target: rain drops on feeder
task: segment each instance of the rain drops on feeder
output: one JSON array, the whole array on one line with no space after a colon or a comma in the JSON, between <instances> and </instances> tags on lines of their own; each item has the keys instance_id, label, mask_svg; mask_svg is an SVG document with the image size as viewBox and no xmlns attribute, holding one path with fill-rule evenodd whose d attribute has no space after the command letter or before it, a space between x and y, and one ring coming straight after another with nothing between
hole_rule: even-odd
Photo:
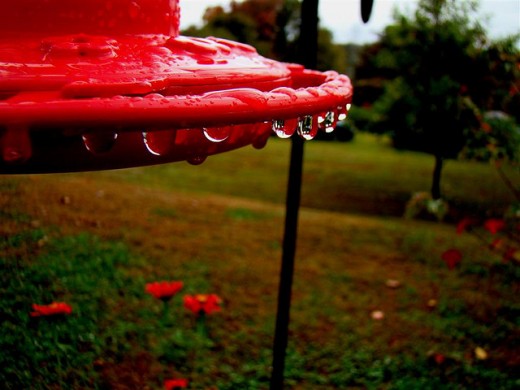
<instances>
[{"instance_id":1,"label":"rain drops on feeder","mask_svg":"<svg viewBox=\"0 0 520 390\"><path fill-rule=\"evenodd\" d=\"M0 165L0 173L66 172L122 168L179 161L200 164L209 156L250 145L258 149L264 147L272 133L281 138L296 136L311 140L321 131L330 132L346 115L352 96L352 86L348 77L333 71L321 72L305 69L302 65L282 63L262 57L250 45L217 38L192 38L179 35L180 9L177 0L112 0L108 8L106 0L54 0L50 2L35 0L19 0L15 2L0 2Z\"/></svg>"}]
</instances>

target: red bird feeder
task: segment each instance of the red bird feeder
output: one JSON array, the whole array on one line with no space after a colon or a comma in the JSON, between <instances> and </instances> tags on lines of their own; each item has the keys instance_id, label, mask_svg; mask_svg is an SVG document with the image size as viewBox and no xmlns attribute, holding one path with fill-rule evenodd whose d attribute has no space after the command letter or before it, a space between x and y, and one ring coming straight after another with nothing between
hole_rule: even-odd
<instances>
[{"instance_id":1,"label":"red bird feeder","mask_svg":"<svg viewBox=\"0 0 520 390\"><path fill-rule=\"evenodd\" d=\"M280 137L289 137L296 132L305 139L311 139L320 131L332 131L337 120L346 116L352 93L350 79L333 71L319 72L305 69L300 65L277 62L260 56L252 46L216 38L193 38L179 35L179 6L176 0L19 0L2 2L0 8L0 173L60 172L120 168L186 160L199 165L207 156L250 145L261 149L273 131Z\"/></svg>"},{"instance_id":2,"label":"red bird feeder","mask_svg":"<svg viewBox=\"0 0 520 390\"><path fill-rule=\"evenodd\" d=\"M179 0L17 0L0 2L0 173L37 173L111 169L155 164L185 160L193 164L201 164L208 156L252 144L256 148L263 147L273 132L283 139L297 134L307 140L314 138L319 131L332 132L337 121L345 118L352 98L352 87L349 78L334 72L316 72L295 64L280 63L260 56L252 46L216 38L192 38L179 35ZM296 137L293 141L289 179L278 307L273 353L271 390L283 388L284 359L287 342L290 302L300 189L303 141ZM302 0L302 15L314 15L309 27L301 30L317 35L317 0Z\"/></svg>"}]
</instances>

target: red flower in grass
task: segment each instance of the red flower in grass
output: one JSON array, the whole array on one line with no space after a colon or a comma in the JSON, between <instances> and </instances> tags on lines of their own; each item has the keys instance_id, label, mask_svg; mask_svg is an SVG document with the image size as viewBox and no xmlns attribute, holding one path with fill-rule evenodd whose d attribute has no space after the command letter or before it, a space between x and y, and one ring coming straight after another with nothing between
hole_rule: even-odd
<instances>
[{"instance_id":1,"label":"red flower in grass","mask_svg":"<svg viewBox=\"0 0 520 390\"><path fill-rule=\"evenodd\" d=\"M476 224L476 220L472 218L466 217L468 218L463 218L462 221L461 219L457 225L457 234L460 234L467 230L473 225Z\"/></svg>"},{"instance_id":2,"label":"red flower in grass","mask_svg":"<svg viewBox=\"0 0 520 390\"><path fill-rule=\"evenodd\" d=\"M455 268L462 258L462 255L460 251L456 249L449 249L442 254L442 258L445 262L447 265L449 269L451 269Z\"/></svg>"},{"instance_id":3,"label":"red flower in grass","mask_svg":"<svg viewBox=\"0 0 520 390\"><path fill-rule=\"evenodd\" d=\"M482 130L486 133L490 133L492 130L492 129L491 125L485 122L484 121L481 125Z\"/></svg>"},{"instance_id":4,"label":"red flower in grass","mask_svg":"<svg viewBox=\"0 0 520 390\"><path fill-rule=\"evenodd\" d=\"M438 365L442 365L445 361L446 359L445 355L444 355L440 353L435 353L434 355L433 353L433 358L434 362Z\"/></svg>"},{"instance_id":5,"label":"red flower in grass","mask_svg":"<svg viewBox=\"0 0 520 390\"><path fill-rule=\"evenodd\" d=\"M214 294L198 294L194 295L186 295L184 298L184 307L196 314L211 314L220 311L221 309L220 305L222 301L218 295Z\"/></svg>"},{"instance_id":6,"label":"red flower in grass","mask_svg":"<svg viewBox=\"0 0 520 390\"><path fill-rule=\"evenodd\" d=\"M504 220L500 219L487 219L484 224L484 228L488 230L491 234L495 234L501 230L505 227L505 223Z\"/></svg>"},{"instance_id":7,"label":"red flower in grass","mask_svg":"<svg viewBox=\"0 0 520 390\"><path fill-rule=\"evenodd\" d=\"M53 302L48 305L43 305L33 304L31 309L35 310L29 314L32 317L48 316L61 315L68 315L72 313L72 309L71 306L63 302Z\"/></svg>"},{"instance_id":8,"label":"red flower in grass","mask_svg":"<svg viewBox=\"0 0 520 390\"><path fill-rule=\"evenodd\" d=\"M166 301L172 298L176 294L183 288L183 282L179 281L159 281L161 282L146 283L145 291L153 296L158 299Z\"/></svg>"},{"instance_id":9,"label":"red flower in grass","mask_svg":"<svg viewBox=\"0 0 520 390\"><path fill-rule=\"evenodd\" d=\"M165 390L176 390L180 389L187 388L188 384L188 380L183 378L178 378L180 379L165 379L164 384Z\"/></svg>"}]
</instances>

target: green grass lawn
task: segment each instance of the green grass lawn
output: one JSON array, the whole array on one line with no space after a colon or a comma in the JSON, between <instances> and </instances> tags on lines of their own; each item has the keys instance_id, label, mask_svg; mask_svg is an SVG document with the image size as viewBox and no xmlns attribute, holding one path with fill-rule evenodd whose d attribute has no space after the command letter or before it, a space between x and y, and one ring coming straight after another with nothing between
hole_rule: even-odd
<instances>
[{"instance_id":1,"label":"green grass lawn","mask_svg":"<svg viewBox=\"0 0 520 390\"><path fill-rule=\"evenodd\" d=\"M0 379L6 389L161 389L164 378L187 378L192 389L268 389L282 239L289 143L273 138L263 151L247 148L212 157L199 167L181 163L125 170L74 174L0 177L0 248L1 284ZM433 159L426 155L392 150L384 140L359 134L352 143L307 142L292 309L290 336L285 375L289 389L512 389L520 387L518 343L520 333L519 266L494 255L468 234L456 235L454 224L402 219L405 205L413 192L429 190ZM502 211L513 199L490 165L449 161L446 166L443 188L446 199L453 205L452 220L466 212L490 210L491 216ZM205 329L182 304L183 294L214 293L222 297L222 311L206 318ZM182 280L185 288L166 305L145 292L146 283L160 280ZM60 317L29 317L32 303L45 304L60 300L72 305L72 314ZM456 269L449 269L440 257L450 247L460 250L464 257ZM519 185L520 176L510 176Z\"/></svg>"},{"instance_id":2,"label":"green grass lawn","mask_svg":"<svg viewBox=\"0 0 520 390\"><path fill-rule=\"evenodd\" d=\"M405 205L414 192L430 190L434 158L426 154L392 150L386 138L378 138L365 134L358 134L352 143L308 142L305 148L302 205L311 208L341 212L397 216L403 215ZM149 185L153 187L185 192L210 193L246 198L281 204L285 202L286 185L288 169L290 142L272 138L265 149L259 151L248 147L212 157L196 169L185 163L171 164L101 173L102 177ZM515 200L491 165L451 161L446 162L443 180L444 197L460 212L483 210L503 211L503 206ZM514 183L520 183L520 173L512 172Z\"/></svg>"}]
</instances>

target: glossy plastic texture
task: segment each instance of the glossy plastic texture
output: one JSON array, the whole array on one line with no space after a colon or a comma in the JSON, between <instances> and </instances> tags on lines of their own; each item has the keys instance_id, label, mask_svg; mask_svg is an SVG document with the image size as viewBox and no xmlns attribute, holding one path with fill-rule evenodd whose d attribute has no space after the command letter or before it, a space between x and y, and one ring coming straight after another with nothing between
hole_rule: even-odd
<instances>
[{"instance_id":1,"label":"glossy plastic texture","mask_svg":"<svg viewBox=\"0 0 520 390\"><path fill-rule=\"evenodd\" d=\"M0 5L0 173L58 172L120 168L185 160L194 164L202 163L207 156L249 145L259 148L264 146L272 132L285 139L295 133L306 139L312 139L319 130L330 131L338 120L345 116L353 92L349 78L334 72L319 72L307 70L300 65L281 63L259 56L254 47L222 39L178 36L179 12L177 1L128 1L24 0Z\"/></svg>"}]
</instances>

